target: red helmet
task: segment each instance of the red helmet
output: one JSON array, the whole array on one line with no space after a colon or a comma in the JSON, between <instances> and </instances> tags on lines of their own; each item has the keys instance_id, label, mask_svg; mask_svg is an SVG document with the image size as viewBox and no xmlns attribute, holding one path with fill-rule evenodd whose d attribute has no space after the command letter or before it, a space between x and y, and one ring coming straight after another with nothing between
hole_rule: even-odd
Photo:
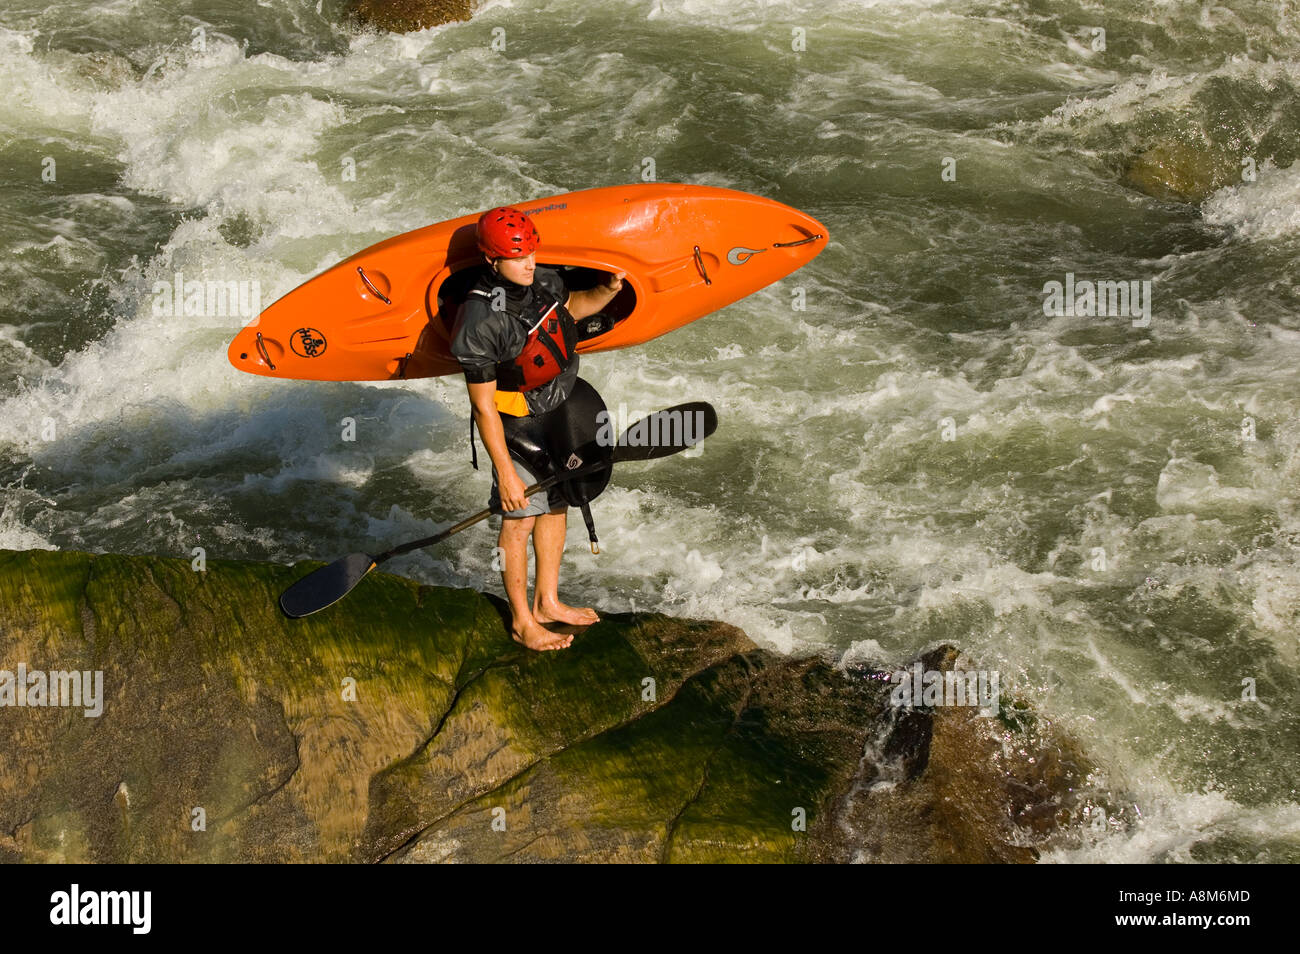
<instances>
[{"instance_id":1,"label":"red helmet","mask_svg":"<svg viewBox=\"0 0 1300 954\"><path fill-rule=\"evenodd\" d=\"M477 226L477 243L479 248L491 258L511 258L527 256L535 251L540 241L540 236L528 215L514 207L505 206L492 209L486 212L479 218Z\"/></svg>"}]
</instances>

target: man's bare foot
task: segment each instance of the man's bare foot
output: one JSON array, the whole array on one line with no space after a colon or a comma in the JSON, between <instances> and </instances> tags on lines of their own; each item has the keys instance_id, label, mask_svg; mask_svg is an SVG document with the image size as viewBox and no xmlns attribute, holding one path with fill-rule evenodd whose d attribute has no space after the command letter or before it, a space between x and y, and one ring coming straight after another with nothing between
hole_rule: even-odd
<instances>
[{"instance_id":1,"label":"man's bare foot","mask_svg":"<svg viewBox=\"0 0 1300 954\"><path fill-rule=\"evenodd\" d=\"M573 638L571 634L556 633L545 628L535 617L529 620L517 621L517 625L513 626L511 633L513 639L530 649L541 651L567 648L571 643Z\"/></svg>"},{"instance_id":2,"label":"man's bare foot","mask_svg":"<svg viewBox=\"0 0 1300 954\"><path fill-rule=\"evenodd\" d=\"M587 607L580 608L567 605L557 600L544 602L534 606L534 618L541 623L556 622L571 625L590 625L599 621L599 616L594 609Z\"/></svg>"}]
</instances>

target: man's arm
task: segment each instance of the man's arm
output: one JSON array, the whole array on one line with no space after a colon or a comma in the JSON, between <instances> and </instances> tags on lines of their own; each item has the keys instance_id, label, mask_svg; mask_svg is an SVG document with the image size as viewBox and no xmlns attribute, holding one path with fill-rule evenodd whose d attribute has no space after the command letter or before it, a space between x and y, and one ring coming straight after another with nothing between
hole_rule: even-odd
<instances>
[{"instance_id":1,"label":"man's arm","mask_svg":"<svg viewBox=\"0 0 1300 954\"><path fill-rule=\"evenodd\" d=\"M473 419L480 433L497 475L498 491L504 511L517 510L527 506L526 489L515 468L506 446L503 425L495 404L497 386L494 363L502 350L498 323L483 320L486 313L485 306L466 303L461 305L454 328L450 350L460 363L465 374ZM477 317L470 313L477 308Z\"/></svg>"},{"instance_id":2,"label":"man's arm","mask_svg":"<svg viewBox=\"0 0 1300 954\"><path fill-rule=\"evenodd\" d=\"M528 505L528 499L524 493L526 487L516 471L506 445L503 426L495 404L496 380L481 382L467 382L474 420L481 435L497 474L498 491L504 512L522 509Z\"/></svg>"},{"instance_id":3,"label":"man's arm","mask_svg":"<svg viewBox=\"0 0 1300 954\"><path fill-rule=\"evenodd\" d=\"M575 320L580 320L600 312L615 296L622 289L622 280L626 273L621 271L611 275L607 282L588 290L571 292L565 306Z\"/></svg>"}]
</instances>

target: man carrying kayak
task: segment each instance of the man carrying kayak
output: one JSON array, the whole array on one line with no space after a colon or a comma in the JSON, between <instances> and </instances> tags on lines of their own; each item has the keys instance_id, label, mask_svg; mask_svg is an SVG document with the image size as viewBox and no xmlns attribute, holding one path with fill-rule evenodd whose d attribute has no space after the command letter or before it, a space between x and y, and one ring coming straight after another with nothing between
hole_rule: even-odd
<instances>
[{"instance_id":1,"label":"man carrying kayak","mask_svg":"<svg viewBox=\"0 0 1300 954\"><path fill-rule=\"evenodd\" d=\"M538 445L537 417L558 410L574 390L579 362L575 321L600 312L621 289L624 272L613 273L605 284L589 290L569 293L558 271L535 265L539 235L531 219L517 208L500 206L481 215L477 227L477 243L491 269L471 288L454 324L451 351L465 372L473 419L492 461L494 481L488 506L503 512L498 544L504 552L503 580L512 613L512 638L537 651L569 647L573 635L552 632L544 624L590 625L600 619L593 609L568 606L558 599L558 576L566 537L568 504L556 488L525 497L525 489L544 478L511 456L511 449ZM535 594L531 605L527 598L527 540L532 535L535 559Z\"/></svg>"}]
</instances>

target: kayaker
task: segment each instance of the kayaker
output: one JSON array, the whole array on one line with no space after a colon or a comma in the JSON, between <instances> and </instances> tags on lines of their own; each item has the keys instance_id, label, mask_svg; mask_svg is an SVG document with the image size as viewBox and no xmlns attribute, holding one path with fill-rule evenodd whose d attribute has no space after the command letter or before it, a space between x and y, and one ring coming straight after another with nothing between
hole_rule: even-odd
<instances>
[{"instance_id":1,"label":"kayaker","mask_svg":"<svg viewBox=\"0 0 1300 954\"><path fill-rule=\"evenodd\" d=\"M502 576L512 615L512 637L533 650L568 648L573 636L547 630L545 623L589 625L600 619L593 608L568 606L558 599L558 581L567 527L567 504L557 492L525 496L526 487L543 478L510 454L535 436L537 417L560 408L572 392L579 367L575 321L600 312L620 290L625 272L612 273L605 283L589 290L569 292L558 270L535 265L539 235L530 217L510 206L488 210L477 222L477 243L490 269L476 282L458 311L450 349L463 368L472 407L472 418L494 465L489 507L503 511L498 543L504 555ZM527 598L527 541L531 534L535 558L535 594L531 605Z\"/></svg>"}]
</instances>

